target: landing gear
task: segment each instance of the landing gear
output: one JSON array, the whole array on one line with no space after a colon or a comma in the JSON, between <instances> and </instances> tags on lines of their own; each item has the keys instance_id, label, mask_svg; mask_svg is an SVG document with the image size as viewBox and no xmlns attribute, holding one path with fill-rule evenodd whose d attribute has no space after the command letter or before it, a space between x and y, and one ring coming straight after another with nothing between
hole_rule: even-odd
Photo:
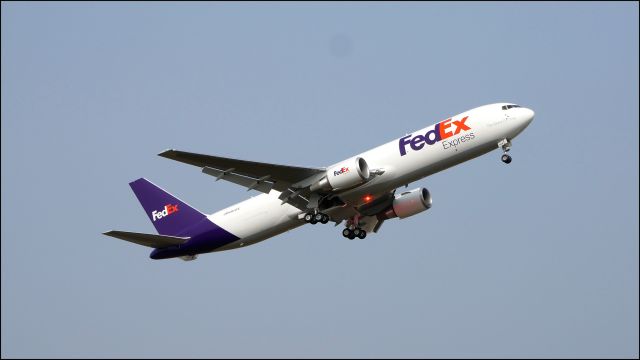
<instances>
[{"instance_id":1,"label":"landing gear","mask_svg":"<svg viewBox=\"0 0 640 360\"><path fill-rule=\"evenodd\" d=\"M356 237L354 233L351 229L347 228L345 228L342 232L342 234L344 237L349 239L352 240Z\"/></svg>"},{"instance_id":2,"label":"landing gear","mask_svg":"<svg viewBox=\"0 0 640 360\"><path fill-rule=\"evenodd\" d=\"M356 237L360 239L364 239L367 235L366 231L359 227L354 227L356 226L352 225L343 230L342 233L343 236L351 240L355 239Z\"/></svg>"},{"instance_id":3,"label":"landing gear","mask_svg":"<svg viewBox=\"0 0 640 360\"><path fill-rule=\"evenodd\" d=\"M322 217L320 221L323 224L325 224L329 222L330 218L327 214L322 214Z\"/></svg>"},{"instance_id":4,"label":"landing gear","mask_svg":"<svg viewBox=\"0 0 640 360\"><path fill-rule=\"evenodd\" d=\"M305 222L313 224L315 224L319 222L323 224L329 223L330 217L326 214L318 212L314 213L315 212L310 212L305 214L304 218Z\"/></svg>"},{"instance_id":5,"label":"landing gear","mask_svg":"<svg viewBox=\"0 0 640 360\"><path fill-rule=\"evenodd\" d=\"M351 240L355 239L356 237L360 239L364 239L368 233L359 226L359 221L361 216L358 214L352 218L347 221L346 228L342 231L342 235L347 238Z\"/></svg>"},{"instance_id":6,"label":"landing gear","mask_svg":"<svg viewBox=\"0 0 640 360\"><path fill-rule=\"evenodd\" d=\"M501 157L502 162L506 163L504 164L510 164L512 160L511 156L507 154L511 147L511 142L507 139L502 139L497 145L503 149L503 154Z\"/></svg>"}]
</instances>

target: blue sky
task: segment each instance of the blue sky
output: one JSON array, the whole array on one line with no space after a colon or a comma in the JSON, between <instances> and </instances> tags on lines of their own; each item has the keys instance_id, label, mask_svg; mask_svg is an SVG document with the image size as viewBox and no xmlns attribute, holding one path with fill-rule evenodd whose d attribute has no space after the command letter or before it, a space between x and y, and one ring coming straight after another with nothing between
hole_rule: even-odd
<instances>
[{"instance_id":1,"label":"blue sky","mask_svg":"<svg viewBox=\"0 0 640 360\"><path fill-rule=\"evenodd\" d=\"M419 357L638 357L638 66L638 3L608 3L3 3L1 52L2 357L99 357L386 356ZM435 200L430 211L407 219L387 221L379 233L362 241L346 241L333 226L306 226L242 250L203 255L194 262L149 260L150 249L100 235L109 229L154 232L127 183L143 176L209 214L255 194L229 183L217 182L192 167L155 156L168 148L290 165L325 166L476 106L501 101L514 102L536 110L536 120L513 144L511 165L500 163L498 150L410 185L427 187Z\"/></svg>"}]
</instances>

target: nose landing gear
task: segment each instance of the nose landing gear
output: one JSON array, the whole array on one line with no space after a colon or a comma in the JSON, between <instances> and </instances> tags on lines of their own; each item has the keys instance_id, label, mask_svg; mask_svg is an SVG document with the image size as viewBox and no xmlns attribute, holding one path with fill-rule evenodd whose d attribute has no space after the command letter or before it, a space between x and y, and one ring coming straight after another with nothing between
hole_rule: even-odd
<instances>
[{"instance_id":1,"label":"nose landing gear","mask_svg":"<svg viewBox=\"0 0 640 360\"><path fill-rule=\"evenodd\" d=\"M511 149L511 142L507 139L502 139L497 145L503 149L503 154L501 157L501 161L507 164L511 163L512 159L512 157L506 153Z\"/></svg>"}]
</instances>

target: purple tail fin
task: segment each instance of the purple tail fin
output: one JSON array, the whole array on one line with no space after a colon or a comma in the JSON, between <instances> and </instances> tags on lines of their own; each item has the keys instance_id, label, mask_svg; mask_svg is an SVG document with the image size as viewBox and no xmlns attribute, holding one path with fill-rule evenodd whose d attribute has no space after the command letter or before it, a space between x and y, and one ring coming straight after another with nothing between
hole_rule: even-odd
<instances>
[{"instance_id":1,"label":"purple tail fin","mask_svg":"<svg viewBox=\"0 0 640 360\"><path fill-rule=\"evenodd\" d=\"M129 184L159 234L164 235L179 236L188 228L196 224L206 217L205 215L190 206L144 178L133 181Z\"/></svg>"}]
</instances>

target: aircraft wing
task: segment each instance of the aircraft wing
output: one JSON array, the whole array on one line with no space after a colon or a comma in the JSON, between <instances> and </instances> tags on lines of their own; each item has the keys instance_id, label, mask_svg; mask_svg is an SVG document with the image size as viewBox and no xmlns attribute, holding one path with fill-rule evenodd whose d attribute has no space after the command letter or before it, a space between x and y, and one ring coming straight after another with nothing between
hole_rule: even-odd
<instances>
[{"instance_id":1,"label":"aircraft wing","mask_svg":"<svg viewBox=\"0 0 640 360\"><path fill-rule=\"evenodd\" d=\"M170 159L200 167L204 173L217 177L216 181L222 179L245 187L249 190L256 190L268 194L272 188L283 193L282 200L300 209L305 210L308 202L308 191L297 191L290 186L313 176L319 176L325 173L326 168L317 168L301 167L257 162L200 154L169 149L157 155Z\"/></svg>"},{"instance_id":2,"label":"aircraft wing","mask_svg":"<svg viewBox=\"0 0 640 360\"><path fill-rule=\"evenodd\" d=\"M180 151L171 149L163 152L157 155L167 158L200 167L204 173L253 189L267 193L273 188L279 191L283 191L293 184L317 174L323 173L325 168L314 168L302 167L256 162Z\"/></svg>"},{"instance_id":3,"label":"aircraft wing","mask_svg":"<svg viewBox=\"0 0 640 360\"><path fill-rule=\"evenodd\" d=\"M127 241L132 242L137 244L154 248L162 248L174 245L178 245L187 241L190 237L178 237L174 236L160 235L142 233L119 231L114 230L103 233L103 234Z\"/></svg>"}]
</instances>

